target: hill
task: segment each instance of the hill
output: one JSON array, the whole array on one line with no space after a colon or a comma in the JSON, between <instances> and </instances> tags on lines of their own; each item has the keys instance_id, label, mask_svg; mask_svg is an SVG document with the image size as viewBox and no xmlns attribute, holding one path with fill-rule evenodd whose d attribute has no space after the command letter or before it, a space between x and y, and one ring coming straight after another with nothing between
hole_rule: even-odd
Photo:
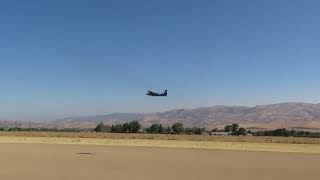
<instances>
[{"instance_id":1,"label":"hill","mask_svg":"<svg viewBox=\"0 0 320 180\"><path fill-rule=\"evenodd\" d=\"M196 127L221 128L227 124L236 123L251 129L263 129L286 128L316 130L320 130L320 104L294 102L292 103L285 103L265 105L251 107L243 106L220 106L204 107L192 109L179 109L156 113L118 113L103 115L76 117L69 117L50 122L36 122L14 121L4 120L0 122L0 127L24 127L41 128L39 127L50 128L94 128L98 123L103 122L107 124L113 124L122 123L135 120L139 120L143 126L148 126L154 123L160 123L164 125L171 125L177 122L182 122L185 126Z\"/></svg>"},{"instance_id":2,"label":"hill","mask_svg":"<svg viewBox=\"0 0 320 180\"><path fill-rule=\"evenodd\" d=\"M142 114L128 113L112 113L114 114L100 115L92 116L74 117L69 117L61 119L56 120L55 122L57 123L61 122L68 123L90 122L96 123L97 124L101 122L106 122L114 124L115 123L120 123L135 120L139 120L142 118Z\"/></svg>"},{"instance_id":3,"label":"hill","mask_svg":"<svg viewBox=\"0 0 320 180\"><path fill-rule=\"evenodd\" d=\"M166 125L170 125L176 122L183 122L186 126L209 127L221 127L227 124L233 123L237 123L250 128L278 128L283 127L301 129L320 128L320 104L316 104L295 102L293 103L283 103L250 107L244 106L222 106L204 107L193 109L181 109L155 113L144 113L140 114L126 113L121 113L105 115L82 117L72 117L59 120L55 122L90 123L97 123L102 122L109 124L121 123L134 120L139 120L145 127L153 123L160 123Z\"/></svg>"}]
</instances>

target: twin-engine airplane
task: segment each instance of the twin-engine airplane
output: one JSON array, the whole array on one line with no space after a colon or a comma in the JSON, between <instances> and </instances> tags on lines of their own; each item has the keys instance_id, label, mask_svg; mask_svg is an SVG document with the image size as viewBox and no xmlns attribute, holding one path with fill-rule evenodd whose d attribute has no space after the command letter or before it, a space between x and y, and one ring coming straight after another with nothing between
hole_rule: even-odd
<instances>
[{"instance_id":1,"label":"twin-engine airplane","mask_svg":"<svg viewBox=\"0 0 320 180\"><path fill-rule=\"evenodd\" d=\"M152 96L167 96L167 90L165 90L164 93L156 93L151 91L147 91L149 92L145 95Z\"/></svg>"}]
</instances>

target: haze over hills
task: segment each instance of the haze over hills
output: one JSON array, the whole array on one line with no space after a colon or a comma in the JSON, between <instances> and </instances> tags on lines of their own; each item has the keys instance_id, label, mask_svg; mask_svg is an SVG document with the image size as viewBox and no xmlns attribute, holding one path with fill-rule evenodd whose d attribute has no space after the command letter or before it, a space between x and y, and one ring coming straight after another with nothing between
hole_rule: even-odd
<instances>
[{"instance_id":1,"label":"haze over hills","mask_svg":"<svg viewBox=\"0 0 320 180\"><path fill-rule=\"evenodd\" d=\"M320 104L302 103L293 103L287 103L264 105L251 107L243 106L220 106L204 107L193 109L179 109L156 113L119 113L103 115L80 117L70 117L58 120L48 123L27 123L16 121L0 121L0 125L5 126L42 127L42 126L60 128L66 127L71 128L91 128L101 122L108 124L113 124L122 123L134 120L139 120L144 127L156 123L160 123L164 125L170 125L176 122L182 122L185 126L196 127L205 127L212 128L216 127L220 128L227 124L236 123L240 124L243 126L253 128L279 128L283 127L290 128L299 128L304 129L312 128L316 129L320 128Z\"/></svg>"},{"instance_id":2,"label":"haze over hills","mask_svg":"<svg viewBox=\"0 0 320 180\"><path fill-rule=\"evenodd\" d=\"M81 117L71 117L56 121L57 122L92 122L97 123L102 122L109 124L121 123L134 120L139 120L145 127L153 123L160 123L166 125L170 125L176 122L183 122L186 126L199 127L217 127L232 123L238 123L248 127L267 128L290 127L316 128L320 127L320 104L302 103L281 103L279 104L263 105L254 107L240 106L220 106L204 107L193 109L180 109L156 113L141 113L143 114L121 113L95 116Z\"/></svg>"},{"instance_id":3,"label":"haze over hills","mask_svg":"<svg viewBox=\"0 0 320 180\"><path fill-rule=\"evenodd\" d=\"M72 123L77 122L93 122L97 124L101 122L116 123L120 123L135 120L139 120L142 118L142 114L134 113L114 113L112 114L103 115L89 116L71 117L69 117L61 119L56 120L55 122L68 122Z\"/></svg>"}]
</instances>

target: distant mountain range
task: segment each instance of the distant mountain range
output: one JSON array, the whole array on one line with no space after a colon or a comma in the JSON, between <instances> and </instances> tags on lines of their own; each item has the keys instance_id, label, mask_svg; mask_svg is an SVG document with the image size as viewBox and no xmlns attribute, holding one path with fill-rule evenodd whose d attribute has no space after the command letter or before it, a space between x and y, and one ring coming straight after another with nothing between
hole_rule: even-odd
<instances>
[{"instance_id":1,"label":"distant mountain range","mask_svg":"<svg viewBox=\"0 0 320 180\"><path fill-rule=\"evenodd\" d=\"M170 125L176 122L181 122L190 127L221 127L227 124L236 123L240 124L246 127L255 128L276 128L280 127L295 128L320 128L320 104L316 104L295 102L293 103L285 103L257 106L253 107L241 106L222 106L204 107L193 109L180 109L156 113L143 113L139 114L129 113L120 113L104 115L81 117L71 117L58 120L54 122L73 123L96 123L103 122L107 124L113 124L126 122L134 120L138 120L145 126L155 123L160 123L164 125Z\"/></svg>"},{"instance_id":2,"label":"distant mountain range","mask_svg":"<svg viewBox=\"0 0 320 180\"><path fill-rule=\"evenodd\" d=\"M87 116L73 117L69 117L61 119L59 119L55 121L56 123L61 122L65 122L63 123L70 122L68 123L83 122L93 122L97 124L101 122L107 122L112 124L126 122L134 120L139 120L141 119L143 115L142 114L132 113L114 113L112 114L103 115Z\"/></svg>"},{"instance_id":3,"label":"distant mountain range","mask_svg":"<svg viewBox=\"0 0 320 180\"><path fill-rule=\"evenodd\" d=\"M252 107L242 106L220 106L204 107L193 109L180 109L156 113L119 113L103 115L80 117L70 117L56 120L56 121L44 123L40 122L37 123L16 121L0 121L0 126L35 127L33 126L40 127L44 126L50 128L50 127L63 128L67 127L70 128L90 128L95 127L98 123L103 122L107 124L113 124L122 123L134 120L139 120L143 126L148 126L154 123L160 123L164 125L170 125L176 122L182 122L185 126L194 127L222 128L225 125L233 123L237 123L245 127L253 129L269 129L286 127L284 128L307 129L320 129L320 104L293 102L294 103L287 103L264 105Z\"/></svg>"}]
</instances>

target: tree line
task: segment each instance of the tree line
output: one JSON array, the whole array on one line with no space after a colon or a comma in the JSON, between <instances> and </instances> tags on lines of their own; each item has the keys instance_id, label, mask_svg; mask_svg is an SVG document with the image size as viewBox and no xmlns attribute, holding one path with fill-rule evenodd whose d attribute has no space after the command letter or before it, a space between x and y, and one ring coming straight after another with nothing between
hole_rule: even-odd
<instances>
[{"instance_id":1,"label":"tree line","mask_svg":"<svg viewBox=\"0 0 320 180\"><path fill-rule=\"evenodd\" d=\"M84 131L88 132L92 131L96 132L117 133L138 133L161 134L186 134L190 135L195 134L195 135L210 134L217 132L224 132L230 135L236 136L247 135L249 134L255 136L272 136L295 137L309 137L320 138L320 132L292 130L284 129L286 128L271 130L266 130L254 131L248 130L242 127L235 123L230 125L226 125L223 129L216 129L209 130L205 128L195 127L185 127L183 123L175 123L170 126L164 126L161 124L156 123L149 126L143 129L139 121L132 121L120 124L108 125L101 122L93 129L64 128L63 129L53 128L31 128L9 127L0 127L0 131L23 131L46 132L84 132Z\"/></svg>"},{"instance_id":2,"label":"tree line","mask_svg":"<svg viewBox=\"0 0 320 180\"><path fill-rule=\"evenodd\" d=\"M226 125L223 129L219 129L215 128L216 129L209 130L205 128L193 127L184 127L183 123L175 123L171 126L164 126L161 124L153 124L146 128L142 128L139 121L132 121L132 122L120 124L112 125L106 125L102 122L93 130L96 132L119 133L136 133L141 132L139 133L160 134L186 134L190 135L193 134L200 135L206 133L208 134L216 132L225 132L229 135L238 136L248 135L249 134L255 136L276 136L291 137L289 136L296 137L320 137L320 132L302 131L282 129L269 130L259 131L252 131L238 125L238 124L234 123L230 125Z\"/></svg>"},{"instance_id":3,"label":"tree line","mask_svg":"<svg viewBox=\"0 0 320 180\"><path fill-rule=\"evenodd\" d=\"M203 128L185 128L183 124L184 123L175 123L171 126L164 126L161 124L153 124L150 126L146 128L142 129L142 127L138 121L134 121L130 122L127 122L122 124L108 125L105 124L101 122L94 130L96 132L118 133L136 133L140 132L152 134L202 134L207 129Z\"/></svg>"},{"instance_id":4,"label":"tree line","mask_svg":"<svg viewBox=\"0 0 320 180\"><path fill-rule=\"evenodd\" d=\"M246 129L241 127L240 128L238 124L227 125L224 129L220 130L216 129L209 131L205 128L195 127L185 127L181 122L175 123L171 126L164 126L161 124L155 123L157 124L153 124L148 127L143 129L139 122L140 121L133 121L131 122L126 122L122 124L108 125L101 122L94 130L96 132L117 133L135 133L142 132L140 133L159 134L193 134L200 135L205 133L216 132L231 132L232 135L244 135L248 132L247 131Z\"/></svg>"},{"instance_id":5,"label":"tree line","mask_svg":"<svg viewBox=\"0 0 320 180\"><path fill-rule=\"evenodd\" d=\"M292 137L314 137L319 138L320 136L320 132L306 131L300 131L292 129L293 130L287 130L286 128L282 128L282 129L269 130L257 131L251 133L255 136L275 136Z\"/></svg>"},{"instance_id":6,"label":"tree line","mask_svg":"<svg viewBox=\"0 0 320 180\"><path fill-rule=\"evenodd\" d=\"M100 132L117 133L138 133L141 128L141 126L139 122L137 121L132 121L132 122L120 124L111 125L106 125L103 123L102 122L99 124L97 126L94 130L96 132Z\"/></svg>"},{"instance_id":7,"label":"tree line","mask_svg":"<svg viewBox=\"0 0 320 180\"><path fill-rule=\"evenodd\" d=\"M223 132L230 132L231 135L239 136L240 135L246 135L246 134L251 132L249 130L249 132L244 128L239 126L238 124L234 123L231 125L226 125L223 130L225 131Z\"/></svg>"},{"instance_id":8,"label":"tree line","mask_svg":"<svg viewBox=\"0 0 320 180\"><path fill-rule=\"evenodd\" d=\"M28 131L37 132L77 132L90 131L90 129L86 129L70 128L64 128L60 129L56 128L28 128L12 127L0 127L0 131L19 131L30 132Z\"/></svg>"}]
</instances>

